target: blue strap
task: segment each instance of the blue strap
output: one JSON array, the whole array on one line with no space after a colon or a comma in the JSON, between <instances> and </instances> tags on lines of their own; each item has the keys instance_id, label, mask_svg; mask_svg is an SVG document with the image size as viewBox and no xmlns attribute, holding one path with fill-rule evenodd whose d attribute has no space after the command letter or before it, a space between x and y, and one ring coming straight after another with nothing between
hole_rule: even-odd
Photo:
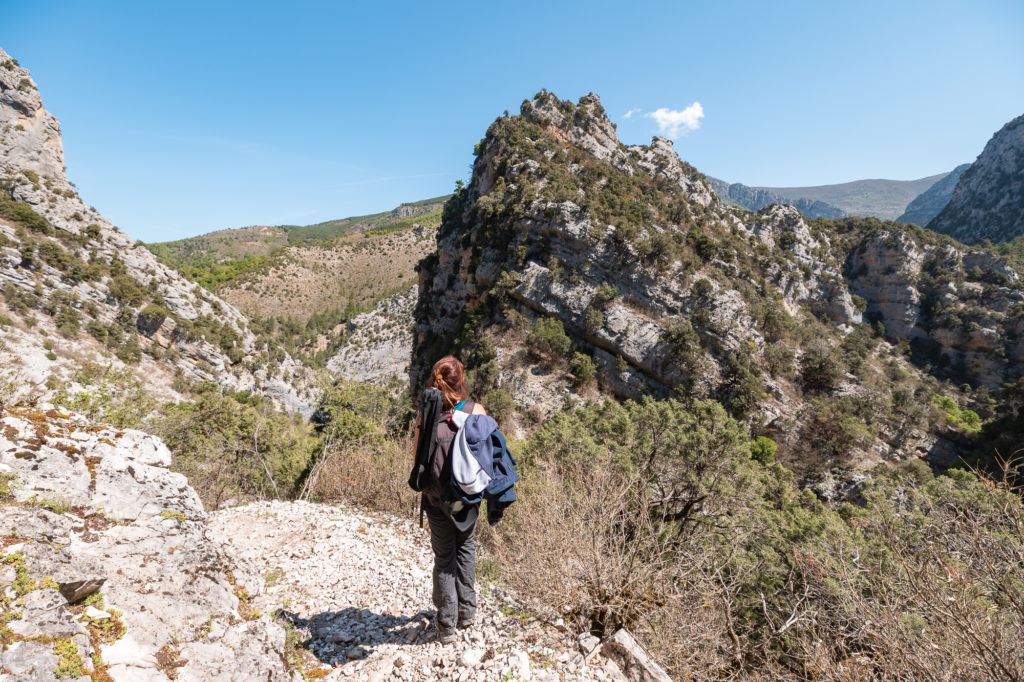
<instances>
[{"instance_id":1,"label":"blue strap","mask_svg":"<svg viewBox=\"0 0 1024 682\"><path fill-rule=\"evenodd\" d=\"M464 404L465 404L466 400L465 399L461 401L453 408L453 411L459 411Z\"/></svg>"}]
</instances>

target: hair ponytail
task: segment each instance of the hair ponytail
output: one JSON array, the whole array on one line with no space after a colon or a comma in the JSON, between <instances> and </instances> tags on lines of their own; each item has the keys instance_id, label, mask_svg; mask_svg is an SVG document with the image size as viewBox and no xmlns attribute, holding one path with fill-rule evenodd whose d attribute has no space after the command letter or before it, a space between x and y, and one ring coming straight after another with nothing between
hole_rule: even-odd
<instances>
[{"instance_id":1,"label":"hair ponytail","mask_svg":"<svg viewBox=\"0 0 1024 682\"><path fill-rule=\"evenodd\" d=\"M443 410L448 411L452 410L460 401L468 399L468 392L465 385L464 367L458 359L449 355L437 361L432 368L430 380L428 385L441 391L443 395Z\"/></svg>"}]
</instances>

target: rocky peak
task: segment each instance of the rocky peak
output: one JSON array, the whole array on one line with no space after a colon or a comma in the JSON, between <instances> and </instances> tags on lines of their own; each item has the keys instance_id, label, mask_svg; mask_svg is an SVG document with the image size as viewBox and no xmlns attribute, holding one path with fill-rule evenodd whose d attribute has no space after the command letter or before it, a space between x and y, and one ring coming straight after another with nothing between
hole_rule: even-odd
<instances>
[{"instance_id":1,"label":"rocky peak","mask_svg":"<svg viewBox=\"0 0 1024 682\"><path fill-rule=\"evenodd\" d=\"M59 122L44 107L30 74L0 49L0 285L7 319L22 318L6 330L5 340L19 373L25 398L39 398L48 376L69 382L85 356L107 364L133 364L147 387L168 389L176 373L198 381L213 381L234 390L251 390L271 396L288 409L311 413L315 398L310 394L304 368L287 356L279 362L275 377L265 371L269 349L257 349L246 318L234 307L160 263L141 242L135 242L82 200L66 177ZM43 354L44 335L55 332L66 339L56 351ZM142 359L143 351L155 360Z\"/></svg>"},{"instance_id":2,"label":"rocky peak","mask_svg":"<svg viewBox=\"0 0 1024 682\"><path fill-rule=\"evenodd\" d=\"M705 208L716 202L717 197L707 180L690 165L682 161L676 152L672 141L666 138L655 136L650 146L630 146L629 150L639 167L653 177L664 177L680 187L691 202Z\"/></svg>"},{"instance_id":3,"label":"rocky peak","mask_svg":"<svg viewBox=\"0 0 1024 682\"><path fill-rule=\"evenodd\" d=\"M928 224L929 229L949 235L966 244L977 244L986 239L996 243L1007 241L1024 234L1024 114L1009 122L993 135L977 159L960 177L948 203Z\"/></svg>"},{"instance_id":4,"label":"rocky peak","mask_svg":"<svg viewBox=\"0 0 1024 682\"><path fill-rule=\"evenodd\" d=\"M521 114L525 120L551 129L556 136L585 150L602 161L623 162L625 156L617 137L615 126L608 118L598 96L591 93L580 98L578 103L560 100L554 95L542 89L531 101L524 101L521 107Z\"/></svg>"},{"instance_id":5,"label":"rocky peak","mask_svg":"<svg viewBox=\"0 0 1024 682\"><path fill-rule=\"evenodd\" d=\"M965 383L996 385L1018 374L1022 312L1015 275L996 259L984 260L915 228L871 218L807 219L793 206L770 204L756 214L717 202L705 178L679 158L670 142L656 137L649 146L623 147L591 96L573 104L545 92L523 105L523 115L497 119L477 149L472 180L447 203L434 254L421 261L416 341L410 375L417 388L430 364L442 354L456 352L484 377L473 387L485 400L488 391L505 391L520 413L548 414L598 391L619 397L664 396L680 391L695 397L712 397L784 439L795 452L810 447L814 422L844 395L863 395L887 385L882 360L861 355L887 341L910 344L915 363ZM878 428L878 440L863 439L867 461L931 450L926 436L893 423Z\"/></svg>"},{"instance_id":6,"label":"rocky peak","mask_svg":"<svg viewBox=\"0 0 1024 682\"><path fill-rule=\"evenodd\" d=\"M28 70L20 67L16 61L0 48L0 143L5 153L0 159L0 170L11 168L19 170L25 169L66 182L64 175L64 161L59 122L55 117L43 108L39 91Z\"/></svg>"}]
</instances>

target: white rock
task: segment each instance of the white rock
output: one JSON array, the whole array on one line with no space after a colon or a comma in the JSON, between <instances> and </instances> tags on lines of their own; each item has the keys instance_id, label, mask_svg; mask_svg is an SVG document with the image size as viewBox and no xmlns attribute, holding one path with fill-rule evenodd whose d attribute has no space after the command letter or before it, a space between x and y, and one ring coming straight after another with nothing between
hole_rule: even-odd
<instances>
[{"instance_id":1,"label":"white rock","mask_svg":"<svg viewBox=\"0 0 1024 682\"><path fill-rule=\"evenodd\" d=\"M111 614L105 611L96 608L90 605L86 609L85 614L88 618L96 620L105 620L111 618Z\"/></svg>"}]
</instances>

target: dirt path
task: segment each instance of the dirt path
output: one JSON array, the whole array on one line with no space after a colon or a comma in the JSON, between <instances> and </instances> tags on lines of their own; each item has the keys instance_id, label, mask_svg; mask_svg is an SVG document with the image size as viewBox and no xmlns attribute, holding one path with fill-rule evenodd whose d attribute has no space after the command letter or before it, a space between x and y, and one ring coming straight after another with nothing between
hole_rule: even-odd
<instances>
[{"instance_id":1,"label":"dirt path","mask_svg":"<svg viewBox=\"0 0 1024 682\"><path fill-rule=\"evenodd\" d=\"M256 563L268 586L264 594L255 597L249 607L267 613L276 613L295 630L294 640L305 642L304 671L331 680L577 680L624 679L614 664L597 655L585 663L574 635L532 616L499 589L477 583L480 595L476 626L459 631L457 641L446 646L436 642L430 593L430 570L432 562L427 533L411 522L342 507L296 502L267 502L219 511L212 515L210 525Z\"/></svg>"}]
</instances>

